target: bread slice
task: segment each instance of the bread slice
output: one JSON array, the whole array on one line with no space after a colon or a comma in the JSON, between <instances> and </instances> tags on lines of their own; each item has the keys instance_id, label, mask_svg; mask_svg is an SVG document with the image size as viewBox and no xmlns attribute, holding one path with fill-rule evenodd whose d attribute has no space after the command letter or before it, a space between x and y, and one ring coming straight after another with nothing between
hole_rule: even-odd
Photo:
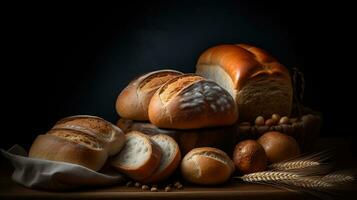
<instances>
[{"instance_id":1,"label":"bread slice","mask_svg":"<svg viewBox=\"0 0 357 200\"><path fill-rule=\"evenodd\" d=\"M87 134L95 137L100 140L103 144L105 149L108 151L108 155L111 156L117 154L121 150L124 145L125 141L125 134L116 126L105 120L101 118L96 116L86 115L78 115L67 117L58 121L53 128L55 129L60 128L71 129L83 132Z\"/></svg>"},{"instance_id":2,"label":"bread slice","mask_svg":"<svg viewBox=\"0 0 357 200\"><path fill-rule=\"evenodd\" d=\"M162 152L162 155L159 166L151 176L141 182L146 183L155 183L159 181L163 180L169 177L175 170L178 166L180 162L181 158L181 155L179 147L175 140L171 137L167 135L162 134L158 134L151 137L151 139L155 141L160 147Z\"/></svg>"},{"instance_id":3,"label":"bread slice","mask_svg":"<svg viewBox=\"0 0 357 200\"><path fill-rule=\"evenodd\" d=\"M148 136L140 132L136 131L133 131L126 134L126 142L124 147L118 155L114 157L111 161L111 165L118 170L123 173L127 175L136 181L140 181L145 179L152 175L159 165L162 154L159 146Z\"/></svg>"},{"instance_id":4,"label":"bread slice","mask_svg":"<svg viewBox=\"0 0 357 200\"><path fill-rule=\"evenodd\" d=\"M108 156L106 151L103 147L103 143L94 137L79 131L70 129L52 129L46 134L37 136L29 151L29 157L49 160L65 162L81 165L85 167L89 168L95 171L99 170L104 164Z\"/></svg>"}]
</instances>

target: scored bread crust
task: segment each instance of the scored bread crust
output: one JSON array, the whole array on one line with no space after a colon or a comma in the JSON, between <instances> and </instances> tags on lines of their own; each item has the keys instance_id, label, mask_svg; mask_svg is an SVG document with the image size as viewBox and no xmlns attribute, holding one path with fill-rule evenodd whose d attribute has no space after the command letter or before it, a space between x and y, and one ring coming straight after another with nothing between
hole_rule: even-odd
<instances>
[{"instance_id":1,"label":"scored bread crust","mask_svg":"<svg viewBox=\"0 0 357 200\"><path fill-rule=\"evenodd\" d=\"M264 50L247 44L240 44L236 45L220 45L211 48L202 53L198 60L196 67L196 73L205 77L213 80L226 89L233 96L239 107L240 120L245 121L253 121L257 116L261 115L266 118L275 113L285 116L289 116L292 108L293 92L290 74L286 67L281 64Z\"/></svg>"},{"instance_id":2,"label":"scored bread crust","mask_svg":"<svg viewBox=\"0 0 357 200\"><path fill-rule=\"evenodd\" d=\"M148 148L149 153L150 155L148 159L140 166L136 167L132 167L126 166L120 163L118 159L119 159L120 155L123 151L121 152L110 161L111 165L118 170L123 173L127 175L133 179L137 181L140 181L145 179L151 175L152 175L155 170L156 170L160 163L160 160L162 155L160 147L148 136L144 134L137 131L133 131L126 134L127 142L130 137L141 137L144 141Z\"/></svg>"},{"instance_id":3,"label":"scored bread crust","mask_svg":"<svg viewBox=\"0 0 357 200\"><path fill-rule=\"evenodd\" d=\"M175 140L171 137L163 134L158 134L160 135L155 135L150 137L155 141L162 139L164 140L168 140L172 146L176 149L173 155L169 161L168 160L168 164L166 163L159 163L161 164L165 164L164 168L160 170L160 166L155 170L153 174L147 178L141 181L143 183L156 183L165 179L169 177L176 169L180 163L181 159L181 153L178 145ZM160 150L164 151L164 148ZM164 155L163 153L162 156Z\"/></svg>"},{"instance_id":4,"label":"scored bread crust","mask_svg":"<svg viewBox=\"0 0 357 200\"><path fill-rule=\"evenodd\" d=\"M238 115L236 103L228 92L212 81L206 80L199 76L192 74L185 74L174 78L167 82L158 89L151 99L149 106L149 118L151 123L161 128L188 129L195 129L207 127L230 125L236 122Z\"/></svg>"},{"instance_id":5,"label":"scored bread crust","mask_svg":"<svg viewBox=\"0 0 357 200\"><path fill-rule=\"evenodd\" d=\"M49 160L66 162L81 165L90 169L97 171L103 166L107 159L107 153L105 149L103 149L101 142L97 140L92 137L85 136L82 132L74 130L66 129L54 129L43 135L38 135L31 147L29 153L29 157ZM84 141L82 142L71 140L71 137L76 137L76 136L84 139ZM67 134L67 139L63 137L59 137L53 134ZM86 140L89 143L85 143Z\"/></svg>"},{"instance_id":6,"label":"scored bread crust","mask_svg":"<svg viewBox=\"0 0 357 200\"><path fill-rule=\"evenodd\" d=\"M60 128L71 129L83 132L87 134L95 137L101 141L104 145L104 149L108 151L109 156L115 155L121 150L124 145L125 141L125 135L121 129L109 122L100 117L88 115L77 115L73 116L67 117L60 120L54 125L53 129Z\"/></svg>"},{"instance_id":7,"label":"scored bread crust","mask_svg":"<svg viewBox=\"0 0 357 200\"><path fill-rule=\"evenodd\" d=\"M182 73L178 71L165 69L151 72L143 75L137 78L130 82L128 86L124 88L118 96L116 103L116 110L118 114L122 117L135 120L144 121L148 121L148 105L152 96L161 85L172 78L178 75L181 75Z\"/></svg>"},{"instance_id":8,"label":"scored bread crust","mask_svg":"<svg viewBox=\"0 0 357 200\"><path fill-rule=\"evenodd\" d=\"M187 154L186 154L181 163L181 172L184 178L188 181L193 183L205 185L220 184L226 182L231 176L235 169L233 161L230 159L226 153L218 149L209 147L203 147L194 149Z\"/></svg>"}]
</instances>

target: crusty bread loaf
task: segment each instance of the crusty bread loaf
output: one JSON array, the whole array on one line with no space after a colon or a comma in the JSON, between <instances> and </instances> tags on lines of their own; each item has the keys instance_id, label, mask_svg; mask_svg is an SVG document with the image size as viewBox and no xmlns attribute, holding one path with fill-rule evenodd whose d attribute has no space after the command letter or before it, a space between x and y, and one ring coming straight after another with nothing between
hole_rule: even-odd
<instances>
[{"instance_id":1,"label":"crusty bread loaf","mask_svg":"<svg viewBox=\"0 0 357 200\"><path fill-rule=\"evenodd\" d=\"M181 155L180 150L178 145L174 139L167 135L162 134L158 134L151 137L151 139L155 141L159 146L161 150L162 154L162 155L159 166L154 172L153 174L144 180L140 182L147 183L156 183L165 179L169 177L175 170L178 166L181 160Z\"/></svg>"},{"instance_id":2,"label":"crusty bread loaf","mask_svg":"<svg viewBox=\"0 0 357 200\"><path fill-rule=\"evenodd\" d=\"M188 181L193 183L205 185L220 184L226 182L231 176L235 169L234 164L227 154L220 150L215 148L207 147L203 147L194 149L187 154L186 154L181 163L181 168L182 176Z\"/></svg>"},{"instance_id":3,"label":"crusty bread loaf","mask_svg":"<svg viewBox=\"0 0 357 200\"><path fill-rule=\"evenodd\" d=\"M152 175L159 165L162 154L160 147L148 136L137 131L133 131L126 134L126 143L124 147L119 154L112 159L110 163L113 167L137 181L140 181L145 179Z\"/></svg>"},{"instance_id":4,"label":"crusty bread loaf","mask_svg":"<svg viewBox=\"0 0 357 200\"><path fill-rule=\"evenodd\" d=\"M125 136L123 132L116 126L105 120L101 118L96 116L84 115L78 115L74 116L67 117L58 121L53 128L59 128L72 129L80 131L93 136L101 140L104 145L104 149L108 151L109 156L115 155L121 150L124 145L125 141Z\"/></svg>"},{"instance_id":5,"label":"crusty bread loaf","mask_svg":"<svg viewBox=\"0 0 357 200\"><path fill-rule=\"evenodd\" d=\"M100 169L104 164L108 156L106 151L103 147L103 143L95 137L84 133L80 131L71 129L51 129L47 134L38 136L33 143L29 152L29 157L49 160L67 162L77 164L91 169L96 171Z\"/></svg>"},{"instance_id":6,"label":"crusty bread loaf","mask_svg":"<svg viewBox=\"0 0 357 200\"><path fill-rule=\"evenodd\" d=\"M172 78L178 75L180 75L183 73L173 70L157 70L159 71L154 71L143 75L137 78L130 82L128 86L124 89L122 91L119 95L116 102L116 109L119 115L122 117L135 120L148 120L148 105L152 96L161 85Z\"/></svg>"},{"instance_id":7,"label":"crusty bread loaf","mask_svg":"<svg viewBox=\"0 0 357 200\"><path fill-rule=\"evenodd\" d=\"M117 122L117 126L126 133L132 131L138 131L150 135L163 134L168 135L175 139L179 146L182 154L184 155L193 149L199 147L213 147L218 148L227 152L232 152L236 143L238 138L238 134L235 126L212 127L208 128L200 129L180 130L176 129L165 129L159 128L152 124L147 122L139 122L122 118Z\"/></svg>"},{"instance_id":8,"label":"crusty bread loaf","mask_svg":"<svg viewBox=\"0 0 357 200\"><path fill-rule=\"evenodd\" d=\"M242 44L237 45L221 45L213 47L202 53L198 60L196 67L196 73L206 78L213 80L228 91L234 98L238 105L240 118L240 121L253 121L259 114L265 118L270 118L272 114L278 113L281 116L289 116L292 108L293 92L290 75L288 70L274 58L265 51L259 48L253 46Z\"/></svg>"},{"instance_id":9,"label":"crusty bread loaf","mask_svg":"<svg viewBox=\"0 0 357 200\"><path fill-rule=\"evenodd\" d=\"M233 99L227 91L212 81L206 80L199 76L191 74L186 74L173 78L160 87L152 97L149 106L149 118L151 123L158 127L163 128L188 129L193 129L216 126L231 125L236 121L238 117L237 106Z\"/></svg>"}]
</instances>

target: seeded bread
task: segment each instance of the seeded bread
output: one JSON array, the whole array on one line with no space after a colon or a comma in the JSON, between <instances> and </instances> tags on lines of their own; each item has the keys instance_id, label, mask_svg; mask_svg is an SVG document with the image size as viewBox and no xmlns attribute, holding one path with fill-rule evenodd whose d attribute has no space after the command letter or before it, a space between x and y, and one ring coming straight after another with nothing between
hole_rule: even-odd
<instances>
[{"instance_id":1,"label":"seeded bread","mask_svg":"<svg viewBox=\"0 0 357 200\"><path fill-rule=\"evenodd\" d=\"M231 176L235 169L234 164L227 154L220 150L215 148L207 147L202 147L191 150L188 154L186 154L181 163L181 170L183 178L190 182L198 184L207 185L220 184L226 182Z\"/></svg>"},{"instance_id":2,"label":"seeded bread","mask_svg":"<svg viewBox=\"0 0 357 200\"><path fill-rule=\"evenodd\" d=\"M181 155L179 147L175 140L169 136L163 134L159 134L151 137L151 139L155 141L159 146L161 150L162 154L162 155L159 166L150 177L149 177L141 182L145 183L156 183L165 179L169 177L175 170L178 166L181 160Z\"/></svg>"},{"instance_id":3,"label":"seeded bread","mask_svg":"<svg viewBox=\"0 0 357 200\"><path fill-rule=\"evenodd\" d=\"M151 99L148 110L150 122L156 126L162 128L187 129L195 129L207 127L230 125L236 122L238 115L236 103L227 91L212 81L206 80L199 76L191 74L186 74L184 75L178 76L168 81L158 89Z\"/></svg>"},{"instance_id":4,"label":"seeded bread","mask_svg":"<svg viewBox=\"0 0 357 200\"><path fill-rule=\"evenodd\" d=\"M270 118L272 114L278 114L281 116L289 116L291 112L292 108L293 92L290 74L288 70L274 58L265 51L256 47L244 44L237 45L220 45L211 48L202 53L197 62L196 69L197 74L214 81L227 90L234 98L239 108L240 121L248 121L253 122L257 116L262 116L265 118Z\"/></svg>"},{"instance_id":5,"label":"seeded bread","mask_svg":"<svg viewBox=\"0 0 357 200\"><path fill-rule=\"evenodd\" d=\"M126 134L126 142L124 147L118 155L113 158L110 163L113 167L137 181L141 181L147 178L152 175L159 165L162 154L160 147L148 136L137 131L133 131Z\"/></svg>"},{"instance_id":6,"label":"seeded bread","mask_svg":"<svg viewBox=\"0 0 357 200\"><path fill-rule=\"evenodd\" d=\"M137 78L130 82L128 86L124 89L122 91L119 95L116 102L116 109L118 114L122 117L135 120L146 121L148 120L148 105L152 96L160 86L172 78L178 75L180 75L183 73L173 70L158 70L143 75Z\"/></svg>"}]
</instances>

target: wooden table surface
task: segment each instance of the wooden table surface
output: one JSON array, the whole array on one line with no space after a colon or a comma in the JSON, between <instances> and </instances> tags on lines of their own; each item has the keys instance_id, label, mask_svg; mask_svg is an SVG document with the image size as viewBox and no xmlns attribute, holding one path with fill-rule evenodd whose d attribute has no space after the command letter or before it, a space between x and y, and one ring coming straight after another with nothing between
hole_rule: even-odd
<instances>
[{"instance_id":1,"label":"wooden table surface","mask_svg":"<svg viewBox=\"0 0 357 200\"><path fill-rule=\"evenodd\" d=\"M8 162L1 157L0 180L0 199L86 199L169 199L214 199L218 200L223 199L247 199L251 200L256 199L262 200L267 199L287 199L291 200L296 199L318 199L311 195L303 193L298 193L263 185L242 183L238 181L233 181L224 185L220 186L205 187L184 185L183 190L174 190L170 192L166 192L161 189L157 192L145 192L138 188L132 187L128 187L121 185L117 185L99 188L87 188L68 192L55 192L36 190L26 188L14 183L11 179L12 168ZM342 141L338 139L326 139L319 142L319 147L330 146L340 147L343 152L344 156L339 156L338 159L343 159L342 163L346 163L346 166L352 167L356 167L356 161L351 157L346 156L346 154L352 154L351 147L347 140ZM357 199L357 188L353 188L339 195L338 199Z\"/></svg>"}]
</instances>

